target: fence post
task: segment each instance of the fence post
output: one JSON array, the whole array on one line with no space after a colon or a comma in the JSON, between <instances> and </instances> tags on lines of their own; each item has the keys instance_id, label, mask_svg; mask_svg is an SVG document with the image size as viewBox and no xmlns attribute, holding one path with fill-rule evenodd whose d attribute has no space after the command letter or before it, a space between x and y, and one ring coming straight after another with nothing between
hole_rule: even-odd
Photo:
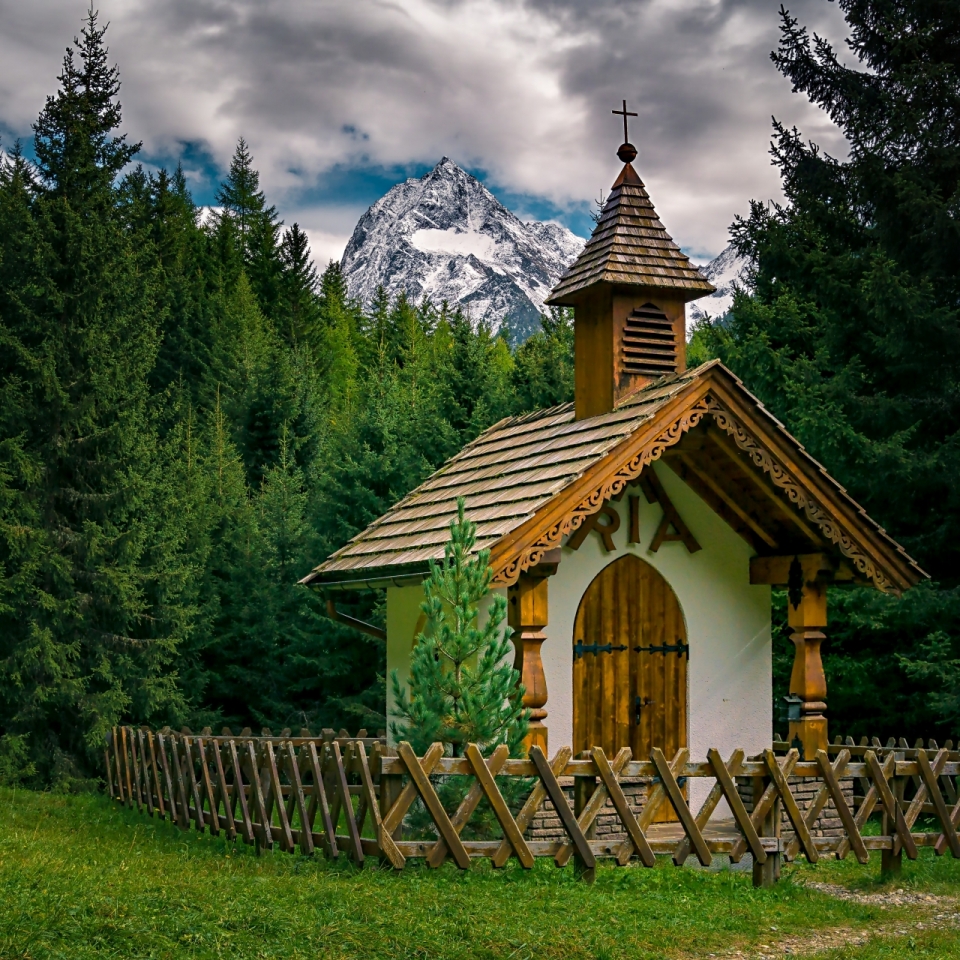
<instances>
[{"instance_id":1,"label":"fence post","mask_svg":"<svg viewBox=\"0 0 960 960\"><path fill-rule=\"evenodd\" d=\"M381 823L385 820L388 813L397 801L402 790L402 775L383 773L381 768L379 784L379 802ZM384 744L379 755L383 758L393 757L397 756L395 748ZM379 857L379 861L382 866L389 867L394 866L381 850ZM400 840L402 835L402 822L394 831L391 837L395 840ZM380 763L382 769L382 759Z\"/></svg>"},{"instance_id":2,"label":"fence post","mask_svg":"<svg viewBox=\"0 0 960 960\"><path fill-rule=\"evenodd\" d=\"M574 816L579 820L583 812L597 788L596 776L586 775L576 775L574 781ZM595 867L588 866L579 855L574 853L574 872L577 877L587 883L593 883L595 879ZM593 822L583 834L588 841L596 837L597 817ZM593 761L592 753L584 750L577 759Z\"/></svg>"},{"instance_id":3,"label":"fence post","mask_svg":"<svg viewBox=\"0 0 960 960\"><path fill-rule=\"evenodd\" d=\"M883 808L881 832L883 836L889 836L893 842L891 848L881 850L881 879L892 880L900 877L902 870L902 860L903 850L902 846L894 853L897 833L895 824ZM898 805L902 806L902 802L905 798L905 778L894 773L892 787L892 793ZM895 752L895 756L898 761L904 758L905 754L901 752Z\"/></svg>"},{"instance_id":4,"label":"fence post","mask_svg":"<svg viewBox=\"0 0 960 960\"><path fill-rule=\"evenodd\" d=\"M105 766L105 772L109 796L112 801L115 797L110 756L110 746L111 734L109 730L105 736L104 756Z\"/></svg>"},{"instance_id":5,"label":"fence post","mask_svg":"<svg viewBox=\"0 0 960 960\"><path fill-rule=\"evenodd\" d=\"M753 887L772 887L781 877L781 853L778 848L776 851L767 851L766 861L762 864L754 860L753 867ZM781 832L781 803L778 796L772 804L760 827L759 833L761 838L775 837L779 840ZM753 777L753 809L756 809L770 779L763 777Z\"/></svg>"}]
</instances>

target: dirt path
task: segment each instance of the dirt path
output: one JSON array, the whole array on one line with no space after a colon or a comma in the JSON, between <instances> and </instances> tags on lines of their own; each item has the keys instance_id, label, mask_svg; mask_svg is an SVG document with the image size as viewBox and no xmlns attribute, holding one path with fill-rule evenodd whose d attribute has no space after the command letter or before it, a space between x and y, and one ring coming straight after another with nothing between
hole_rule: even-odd
<instances>
[{"instance_id":1,"label":"dirt path","mask_svg":"<svg viewBox=\"0 0 960 960\"><path fill-rule=\"evenodd\" d=\"M805 885L810 889L842 900L878 907L882 910L910 906L916 910L916 917L908 922L901 918L877 925L867 931L847 928L823 929L800 936L778 936L775 927L770 927L770 940L751 949L707 954L706 957L729 958L736 960L772 960L786 956L809 957L845 946L863 946L872 938L907 936L917 931L960 926L960 915L957 898L910 892L900 889L880 893L862 894L838 885L810 882Z\"/></svg>"}]
</instances>

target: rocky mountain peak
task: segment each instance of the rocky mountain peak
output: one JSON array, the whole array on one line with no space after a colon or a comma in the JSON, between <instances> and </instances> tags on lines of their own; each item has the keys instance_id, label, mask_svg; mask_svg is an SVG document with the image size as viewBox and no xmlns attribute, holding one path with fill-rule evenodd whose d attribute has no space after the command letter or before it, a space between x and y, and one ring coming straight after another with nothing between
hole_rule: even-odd
<instances>
[{"instance_id":1,"label":"rocky mountain peak","mask_svg":"<svg viewBox=\"0 0 960 960\"><path fill-rule=\"evenodd\" d=\"M426 297L438 305L444 300L462 307L476 325L483 322L498 330L504 325L511 340L520 341L537 329L544 298L582 248L585 241L558 224L522 221L504 207L483 184L446 156L433 169L420 178L411 178L393 187L361 217L346 248L342 264L349 292L368 304L380 283L393 298L403 290L416 301Z\"/></svg>"},{"instance_id":2,"label":"rocky mountain peak","mask_svg":"<svg viewBox=\"0 0 960 960\"><path fill-rule=\"evenodd\" d=\"M747 275L749 260L738 255L733 245L729 245L720 254L700 270L712 282L716 289L714 293L689 304L687 316L690 323L703 319L722 320L729 312L733 303L734 284L748 288Z\"/></svg>"}]
</instances>

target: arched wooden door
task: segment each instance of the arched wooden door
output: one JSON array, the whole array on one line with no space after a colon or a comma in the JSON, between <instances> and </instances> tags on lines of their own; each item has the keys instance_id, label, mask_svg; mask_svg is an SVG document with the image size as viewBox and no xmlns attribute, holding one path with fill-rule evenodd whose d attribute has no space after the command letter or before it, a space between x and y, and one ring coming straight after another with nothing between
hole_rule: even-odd
<instances>
[{"instance_id":1,"label":"arched wooden door","mask_svg":"<svg viewBox=\"0 0 960 960\"><path fill-rule=\"evenodd\" d=\"M621 747L631 746L634 757L647 759L653 746L661 748L669 760L687 743L687 651L685 626L677 598L669 584L651 565L632 555L627 555L606 566L584 592L575 622L573 683L574 705L574 752L600 745L610 759Z\"/></svg>"}]
</instances>

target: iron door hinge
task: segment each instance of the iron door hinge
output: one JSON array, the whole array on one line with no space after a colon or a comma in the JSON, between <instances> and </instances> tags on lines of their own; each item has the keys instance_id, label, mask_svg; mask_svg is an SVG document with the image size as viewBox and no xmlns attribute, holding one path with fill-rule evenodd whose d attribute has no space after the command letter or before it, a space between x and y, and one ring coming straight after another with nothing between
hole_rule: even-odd
<instances>
[{"instance_id":1,"label":"iron door hinge","mask_svg":"<svg viewBox=\"0 0 960 960\"><path fill-rule=\"evenodd\" d=\"M689 659L689 644L678 641L676 644L668 644L656 646L652 645L647 647L638 646L633 648L635 652L661 653L665 655L671 653L675 653L679 656L686 655Z\"/></svg>"},{"instance_id":2,"label":"iron door hinge","mask_svg":"<svg viewBox=\"0 0 960 960\"><path fill-rule=\"evenodd\" d=\"M626 645L613 646L612 644L607 644L603 645L595 643L591 644L585 644L579 640L574 646L574 659L581 659L586 653L597 655L601 653L609 653L629 650Z\"/></svg>"}]
</instances>

